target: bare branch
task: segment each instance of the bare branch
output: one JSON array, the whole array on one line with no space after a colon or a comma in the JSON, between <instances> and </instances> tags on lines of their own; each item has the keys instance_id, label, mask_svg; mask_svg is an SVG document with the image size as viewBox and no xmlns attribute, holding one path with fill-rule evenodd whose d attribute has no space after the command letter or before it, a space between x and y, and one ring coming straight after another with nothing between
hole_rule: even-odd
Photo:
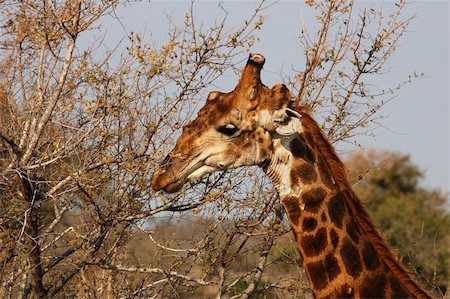
<instances>
[{"instance_id":1,"label":"bare branch","mask_svg":"<svg viewBox=\"0 0 450 299\"><path fill-rule=\"evenodd\" d=\"M107 263L101 264L100 263L94 264L93 263L89 265L94 265L100 267L104 269L113 270L117 270L126 272L139 273L157 273L162 274L169 277L177 278L205 286L210 284L212 282L205 281L202 279L191 277L186 275L180 274L174 271L168 271L164 269L158 268L153 268L131 267L126 267L119 265L115 265Z\"/></svg>"}]
</instances>

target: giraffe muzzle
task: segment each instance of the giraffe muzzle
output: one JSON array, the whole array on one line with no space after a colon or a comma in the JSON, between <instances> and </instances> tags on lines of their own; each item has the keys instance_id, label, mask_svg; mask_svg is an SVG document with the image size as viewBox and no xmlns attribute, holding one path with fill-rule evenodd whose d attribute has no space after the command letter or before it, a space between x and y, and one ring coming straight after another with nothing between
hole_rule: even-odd
<instances>
[{"instance_id":1,"label":"giraffe muzzle","mask_svg":"<svg viewBox=\"0 0 450 299\"><path fill-rule=\"evenodd\" d=\"M210 157L203 157L197 155L190 159L185 159L185 157L181 156L172 155L173 161L171 158L170 163L164 163L154 172L152 183L152 187L155 191L164 190L165 192L172 193L180 191L185 184L193 181L197 182L206 174L220 169L220 165L214 166L210 165L205 161Z\"/></svg>"},{"instance_id":2,"label":"giraffe muzzle","mask_svg":"<svg viewBox=\"0 0 450 299\"><path fill-rule=\"evenodd\" d=\"M157 170L154 175L153 177L152 184L152 188L156 191L164 190L165 192L170 193L174 193L180 191L186 182L186 180L182 178L183 179L178 179L174 178L174 176L169 175L164 171Z\"/></svg>"}]
</instances>

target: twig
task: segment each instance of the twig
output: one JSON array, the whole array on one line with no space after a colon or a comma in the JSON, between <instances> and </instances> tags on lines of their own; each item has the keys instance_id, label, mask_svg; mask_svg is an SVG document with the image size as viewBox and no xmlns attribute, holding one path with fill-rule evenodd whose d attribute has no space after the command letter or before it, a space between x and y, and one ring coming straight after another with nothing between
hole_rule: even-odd
<instances>
[{"instance_id":1,"label":"twig","mask_svg":"<svg viewBox=\"0 0 450 299\"><path fill-rule=\"evenodd\" d=\"M127 267L120 265L116 264L104 263L88 263L88 265L94 265L104 269L111 270L116 270L125 272L140 273L156 273L165 275L165 276L177 278L192 282L204 286L210 285L211 283L202 279L191 277L186 275L180 274L174 271L170 271L160 268L149 268L131 267Z\"/></svg>"}]
</instances>

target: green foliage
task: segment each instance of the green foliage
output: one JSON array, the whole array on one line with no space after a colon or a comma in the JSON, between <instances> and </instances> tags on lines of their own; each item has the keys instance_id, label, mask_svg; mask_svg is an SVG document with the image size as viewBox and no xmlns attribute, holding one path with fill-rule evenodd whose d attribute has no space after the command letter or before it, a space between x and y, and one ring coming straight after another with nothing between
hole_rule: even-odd
<instances>
[{"instance_id":1,"label":"green foliage","mask_svg":"<svg viewBox=\"0 0 450 299\"><path fill-rule=\"evenodd\" d=\"M269 254L269 258L273 264L275 264L279 270L283 273L289 273L295 271L295 268L299 262L298 260L299 258L297 250L294 244L290 242L284 241L286 242L281 242L277 246L273 246Z\"/></svg>"},{"instance_id":2,"label":"green foliage","mask_svg":"<svg viewBox=\"0 0 450 299\"><path fill-rule=\"evenodd\" d=\"M240 279L233 287L233 291L235 295L242 294L248 286L248 284L244 279Z\"/></svg>"},{"instance_id":3,"label":"green foliage","mask_svg":"<svg viewBox=\"0 0 450 299\"><path fill-rule=\"evenodd\" d=\"M251 298L255 299L262 298L260 299L267 298L273 298L274 296L270 291L265 288L271 284L270 280L261 279L258 284L257 291L251 295ZM241 279L233 286L233 293L234 295L238 295L243 294L246 289L248 286L247 280Z\"/></svg>"},{"instance_id":4,"label":"green foliage","mask_svg":"<svg viewBox=\"0 0 450 299\"><path fill-rule=\"evenodd\" d=\"M447 286L449 282L450 256L449 246L450 242L450 215L448 207L448 195L436 190L432 190L422 187L419 183L423 173L417 166L413 164L408 155L380 152L371 152L367 154L360 153L353 155L349 161L350 176L355 185L356 191L364 201L374 222L380 229L390 245L397 250L399 256L407 267L417 273L427 286L431 288Z\"/></svg>"}]
</instances>

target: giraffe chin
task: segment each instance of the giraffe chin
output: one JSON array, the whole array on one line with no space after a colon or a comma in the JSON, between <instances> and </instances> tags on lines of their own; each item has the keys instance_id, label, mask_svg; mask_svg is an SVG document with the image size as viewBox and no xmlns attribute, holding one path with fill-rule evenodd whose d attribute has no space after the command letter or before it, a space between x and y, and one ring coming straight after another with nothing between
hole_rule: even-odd
<instances>
[{"instance_id":1,"label":"giraffe chin","mask_svg":"<svg viewBox=\"0 0 450 299\"><path fill-rule=\"evenodd\" d=\"M169 177L162 172L163 173L155 173L155 174L152 181L152 188L156 191L163 190L168 193L174 193L179 191L183 186L186 183L185 180L174 180Z\"/></svg>"},{"instance_id":2,"label":"giraffe chin","mask_svg":"<svg viewBox=\"0 0 450 299\"><path fill-rule=\"evenodd\" d=\"M181 182L177 181L176 182L170 183L164 187L162 188L165 192L170 193L175 193L181 190L184 185L185 182Z\"/></svg>"}]
</instances>

